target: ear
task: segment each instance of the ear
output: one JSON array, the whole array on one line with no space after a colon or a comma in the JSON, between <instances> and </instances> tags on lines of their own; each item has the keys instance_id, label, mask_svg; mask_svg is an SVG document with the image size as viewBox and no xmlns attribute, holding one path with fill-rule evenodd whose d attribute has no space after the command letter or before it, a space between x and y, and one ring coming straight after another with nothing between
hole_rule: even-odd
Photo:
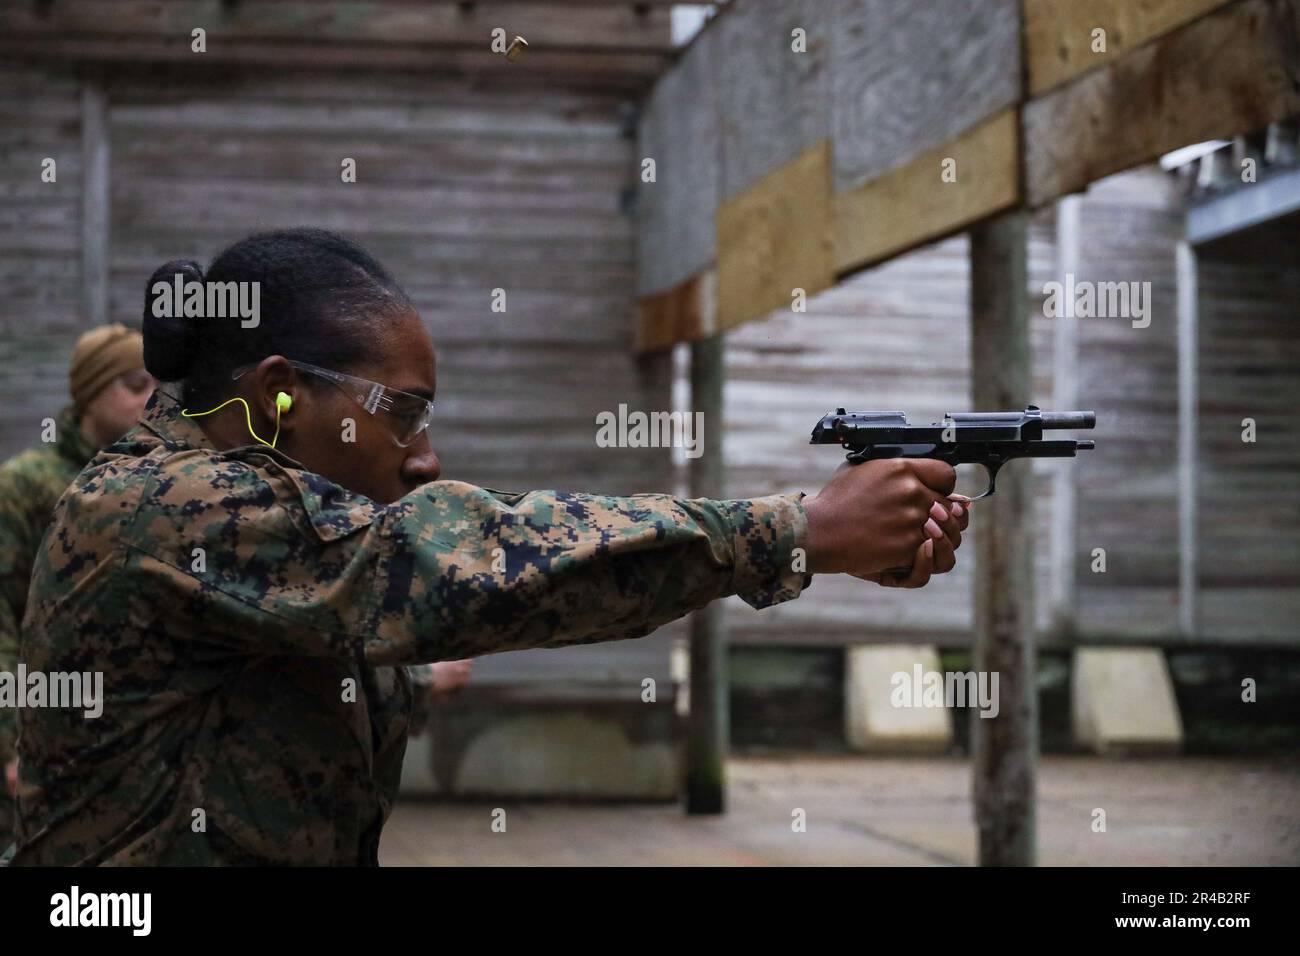
<instances>
[{"instance_id":1,"label":"ear","mask_svg":"<svg viewBox=\"0 0 1300 956\"><path fill-rule=\"evenodd\" d=\"M279 421L282 435L290 429L293 416L287 413L301 406L305 398L301 380L297 372L283 356L273 355L263 360L251 376L254 393L250 398L261 415L271 422Z\"/></svg>"}]
</instances>

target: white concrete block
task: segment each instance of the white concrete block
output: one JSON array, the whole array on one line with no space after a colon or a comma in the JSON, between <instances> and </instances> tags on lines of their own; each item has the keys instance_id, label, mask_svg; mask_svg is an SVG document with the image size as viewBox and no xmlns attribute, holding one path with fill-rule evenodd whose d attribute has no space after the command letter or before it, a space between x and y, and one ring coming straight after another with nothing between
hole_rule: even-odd
<instances>
[{"instance_id":1,"label":"white concrete block","mask_svg":"<svg viewBox=\"0 0 1300 956\"><path fill-rule=\"evenodd\" d=\"M465 753L448 791L464 795L487 794L554 797L668 799L677 794L676 749L668 739L633 741L619 724L579 713L546 711L510 717L476 737Z\"/></svg>"},{"instance_id":2,"label":"white concrete block","mask_svg":"<svg viewBox=\"0 0 1300 956\"><path fill-rule=\"evenodd\" d=\"M953 734L952 716L946 706L927 706L920 688L912 689L918 675L939 673L938 653L933 645L872 645L849 648L846 653L845 676L845 703L846 737L850 747L863 751L932 753L945 751L951 746Z\"/></svg>"},{"instance_id":3,"label":"white concrete block","mask_svg":"<svg viewBox=\"0 0 1300 956\"><path fill-rule=\"evenodd\" d=\"M1080 648L1075 651L1072 678L1072 723L1075 742L1097 753L1176 753L1182 749L1183 730L1172 681L1163 652L1158 648Z\"/></svg>"}]
</instances>

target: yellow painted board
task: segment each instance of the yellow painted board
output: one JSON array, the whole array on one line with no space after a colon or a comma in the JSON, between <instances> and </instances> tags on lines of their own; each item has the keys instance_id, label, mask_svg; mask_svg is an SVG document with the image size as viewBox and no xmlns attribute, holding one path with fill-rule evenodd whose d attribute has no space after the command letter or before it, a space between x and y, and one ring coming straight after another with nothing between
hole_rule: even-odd
<instances>
[{"instance_id":1,"label":"yellow painted board","mask_svg":"<svg viewBox=\"0 0 1300 956\"><path fill-rule=\"evenodd\" d=\"M930 240L944 236L989 215L1020 203L1018 168L1019 128L1017 111L1011 107L982 122L963 135L855 189L833 196L834 254L835 272L845 272L872 264ZM944 182L945 168L955 172L955 181Z\"/></svg>"},{"instance_id":2,"label":"yellow painted board","mask_svg":"<svg viewBox=\"0 0 1300 956\"><path fill-rule=\"evenodd\" d=\"M1184 145L1251 132L1300 112L1300 0L1241 0L1145 45L1097 71L1093 71L1028 102L1023 108L1027 203L1036 208L1120 170L1148 162Z\"/></svg>"},{"instance_id":3,"label":"yellow painted board","mask_svg":"<svg viewBox=\"0 0 1300 956\"><path fill-rule=\"evenodd\" d=\"M719 208L716 216L718 321L720 331L791 305L795 289L802 289L808 297L833 285L834 277L830 206L831 172L829 141L823 140L751 185Z\"/></svg>"},{"instance_id":4,"label":"yellow painted board","mask_svg":"<svg viewBox=\"0 0 1300 956\"><path fill-rule=\"evenodd\" d=\"M1057 0L1024 0L1024 35L1030 94L1037 95L1073 77L1103 65L1154 38L1165 34L1233 1L1228 0ZM1104 30L1104 37L1094 35L1094 30Z\"/></svg>"}]
</instances>

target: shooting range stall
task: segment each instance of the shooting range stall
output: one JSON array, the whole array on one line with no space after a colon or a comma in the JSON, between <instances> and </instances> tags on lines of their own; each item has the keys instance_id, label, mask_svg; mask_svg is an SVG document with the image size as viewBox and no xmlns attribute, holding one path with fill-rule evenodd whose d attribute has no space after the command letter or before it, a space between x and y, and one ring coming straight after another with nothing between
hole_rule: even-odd
<instances>
[{"instance_id":1,"label":"shooting range stall","mask_svg":"<svg viewBox=\"0 0 1300 956\"><path fill-rule=\"evenodd\" d=\"M672 346L690 342L690 409L706 414L705 455L688 464L691 495L751 495L809 487L839 462L835 450L803 446L813 422L836 404L885 409L871 366L906 363L905 394L960 409L1098 408L1097 451L1063 469L1005 468L941 603L920 592L867 591L858 582L819 580L801 600L754 616L720 604L690 619L690 713L686 761L688 809L711 813L725 806L726 643L918 641L975 649L975 667L1001 673L1001 717L973 723L981 863L1034 862L1035 647L1232 635L1227 606L1251 595L1222 588L1215 604L1202 601L1196 549L1216 542L1197 528L1197 343L1190 305L1127 337L1077 321L1043 321L1031 280L1145 259L1122 239L1143 191L1071 197L1093 183L1189 144L1263 130L1300 112L1300 0L924 0L732 0L682 52L672 48L668 2L319 3L189 0L166 3L17 2L0 9L0 129L8 199L0 211L0 353L7 364L4 452L31 442L42 410L59 407L67 349L79 328L109 319L138 323L143 278L169 257L204 259L251 229L311 223L352 233L391 269L416 300L440 350L438 445L446 475L497 488L562 487L617 493L673 489L677 474L665 453L594 446L595 414L617 408L672 409ZM669 651L677 626L640 642L484 658L460 708L443 716L432 759L438 792L670 797L679 792ZM1111 579L1082 573L1095 535L1114 543ZM842 311L823 323L791 312L794 289ZM495 27L529 42L515 63L486 52ZM1278 618L1253 620L1250 636L1295 642ZM924 303L925 321L903 325L890 310L903 298ZM864 311L853 289L877 276L890 287ZM59 159L57 184L27 174L47 155ZM1182 219L1151 211L1152 228L1183 236ZM1276 591L1295 608L1298 583L1279 571ZM1240 383L1230 372L1200 380L1202 393ZM660 690L654 708L640 699L647 676ZM193 28L206 29L207 53L191 51ZM356 183L340 181L343 159L356 159ZM845 335L845 361L835 364L833 335ZM493 289L506 290L506 312L492 311ZM1080 216L1099 242L1080 245Z\"/></svg>"},{"instance_id":2,"label":"shooting range stall","mask_svg":"<svg viewBox=\"0 0 1300 956\"><path fill-rule=\"evenodd\" d=\"M970 397L952 409L1015 410L1031 402L1063 410L1102 404L1078 389L1078 321L1054 324L1053 399L1047 403L1034 387L1028 269L1030 214L1103 178L1196 142L1258 131L1300 109L1300 5L1290 0L1215 0L1085 4L1064 0L945 0L902 5L882 0L737 0L719 13L655 87L640 123L640 154L656 158L656 181L640 191L638 347L649 350L691 341L695 408L719 407L724 367L719 337L833 285L850 274L963 230L969 230ZM1035 477L1027 466L1004 469L997 496L978 506L971 626L975 668L1000 672L1003 708L998 719L972 721L980 862L1023 864L1035 861L1034 765L1037 751L1035 571L1050 570L1052 627L1058 639L1078 638L1079 481L1091 458L1055 471L1050 510L1034 515ZM719 617L698 615L694 624L688 802L704 807L719 805L725 730ZM1182 463L1176 539L1181 572L1165 612L1185 634L1194 634L1195 576L1195 348L1183 323L1179 356L1180 431L1154 438ZM1145 438L1141 431L1121 437L1105 428L1151 425L1151 415L1098 416L1098 458ZM705 494L720 488L721 452L716 426L692 490ZM1126 510L1139 504L1131 489L1140 476L1112 474L1130 485L1108 488L1108 500ZM738 419L794 429L816 418L771 417L755 406ZM1055 542L1046 561L1035 561L1035 542ZM827 390L820 412L850 399ZM810 321L801 333L814 341L824 334ZM818 585L801 601L818 605Z\"/></svg>"}]
</instances>

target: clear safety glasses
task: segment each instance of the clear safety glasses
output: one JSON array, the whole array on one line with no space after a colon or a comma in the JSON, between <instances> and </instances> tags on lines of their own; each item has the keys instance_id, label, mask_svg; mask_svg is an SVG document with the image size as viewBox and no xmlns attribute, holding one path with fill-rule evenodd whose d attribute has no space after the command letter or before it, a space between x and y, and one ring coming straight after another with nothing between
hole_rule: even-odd
<instances>
[{"instance_id":1,"label":"clear safety glasses","mask_svg":"<svg viewBox=\"0 0 1300 956\"><path fill-rule=\"evenodd\" d=\"M401 447L410 446L429 426L433 418L434 402L417 395L396 389L373 381L287 358L288 363L297 370L318 376L331 382L366 411L382 420L394 441ZM236 379L255 368L253 364L235 370L231 378Z\"/></svg>"}]
</instances>

